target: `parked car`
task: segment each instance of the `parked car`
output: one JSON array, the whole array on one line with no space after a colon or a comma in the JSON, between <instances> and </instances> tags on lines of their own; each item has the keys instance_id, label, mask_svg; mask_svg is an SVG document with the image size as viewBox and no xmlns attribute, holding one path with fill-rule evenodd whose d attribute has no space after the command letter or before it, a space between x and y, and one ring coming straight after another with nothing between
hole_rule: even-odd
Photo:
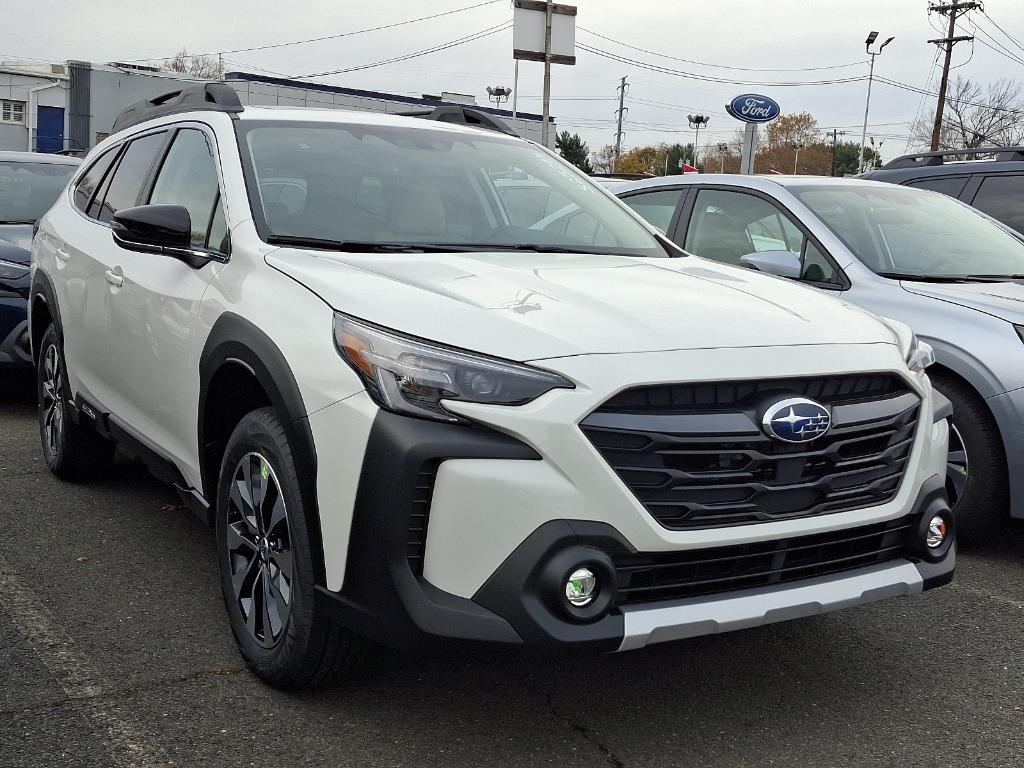
<instances>
[{"instance_id":1,"label":"parked car","mask_svg":"<svg viewBox=\"0 0 1024 768\"><path fill-rule=\"evenodd\" d=\"M904 155L889 162L879 169L863 174L863 178L920 188L943 193L969 204L1019 232L1024 233L1024 147L985 148L928 152Z\"/></svg>"},{"instance_id":2,"label":"parked car","mask_svg":"<svg viewBox=\"0 0 1024 768\"><path fill-rule=\"evenodd\" d=\"M667 177L611 187L629 206L691 253L720 262L751 267L801 281L890 318L906 323L934 348L938 363L928 371L932 382L954 405L946 486L964 538L988 537L1009 515L1024 518L1024 356L1024 285L1024 238L965 205L938 194L853 179L716 175L696 178Z\"/></svg>"},{"instance_id":3,"label":"parked car","mask_svg":"<svg viewBox=\"0 0 1024 768\"><path fill-rule=\"evenodd\" d=\"M81 160L39 153L0 151L0 372L21 368L30 369L32 359L29 342L27 313L30 249L33 225L52 204Z\"/></svg>"},{"instance_id":4,"label":"parked car","mask_svg":"<svg viewBox=\"0 0 1024 768\"><path fill-rule=\"evenodd\" d=\"M127 109L41 224L34 245L31 334L38 365L39 419L44 461L61 478L88 479L104 468L116 443L174 485L184 502L215 526L221 583L231 627L245 661L265 680L281 686L320 685L355 665L366 640L419 649L441 640L489 645L494 650L566 648L612 651L803 616L936 587L952 579L956 551L944 489L948 404L927 382L930 349L899 322L886 322L828 295L747 270L686 258L613 197L551 152L517 137L445 122L364 112L244 107L228 86L209 84ZM510 172L548 186L579 208L572 229L511 223L498 191Z\"/></svg>"}]
</instances>

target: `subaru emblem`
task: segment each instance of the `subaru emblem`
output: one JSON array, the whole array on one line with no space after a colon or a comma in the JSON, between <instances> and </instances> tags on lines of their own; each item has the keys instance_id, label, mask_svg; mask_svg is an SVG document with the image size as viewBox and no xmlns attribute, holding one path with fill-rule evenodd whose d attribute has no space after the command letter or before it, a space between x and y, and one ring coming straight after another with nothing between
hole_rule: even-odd
<instances>
[{"instance_id":1,"label":"subaru emblem","mask_svg":"<svg viewBox=\"0 0 1024 768\"><path fill-rule=\"evenodd\" d=\"M807 442L823 435L831 428L831 417L829 411L821 404L805 398L792 398L777 402L768 408L763 416L762 425L764 430L769 436L781 441L793 443Z\"/></svg>"}]
</instances>

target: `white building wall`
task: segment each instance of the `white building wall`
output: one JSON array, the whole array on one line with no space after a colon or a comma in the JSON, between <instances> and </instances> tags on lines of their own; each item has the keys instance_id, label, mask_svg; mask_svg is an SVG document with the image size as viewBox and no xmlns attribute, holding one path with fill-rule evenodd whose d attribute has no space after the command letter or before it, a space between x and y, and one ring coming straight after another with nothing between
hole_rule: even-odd
<instances>
[{"instance_id":1,"label":"white building wall","mask_svg":"<svg viewBox=\"0 0 1024 768\"><path fill-rule=\"evenodd\" d=\"M0 150L29 151L35 149L35 144L29 140L29 123L35 124L35 115L30 116L30 105L33 112L41 105L56 107L64 109L64 136L68 134L66 92L68 81L66 75L52 74L36 71L4 68L0 64L0 100L25 102L24 122L17 124L0 122ZM46 88L31 95L31 89L55 83L54 87Z\"/></svg>"}]
</instances>

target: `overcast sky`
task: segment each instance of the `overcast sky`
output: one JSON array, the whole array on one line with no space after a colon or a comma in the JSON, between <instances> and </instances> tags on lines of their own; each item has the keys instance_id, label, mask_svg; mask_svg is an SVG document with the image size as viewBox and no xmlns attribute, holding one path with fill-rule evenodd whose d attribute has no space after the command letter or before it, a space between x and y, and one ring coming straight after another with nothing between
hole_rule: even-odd
<instances>
[{"instance_id":1,"label":"overcast sky","mask_svg":"<svg viewBox=\"0 0 1024 768\"><path fill-rule=\"evenodd\" d=\"M578 29L576 41L638 61L709 77L756 82L813 81L866 76L865 36L871 28L896 39L877 60L876 74L936 91L935 47L925 41L940 36L941 17L927 14L925 0L628 0L578 0L577 26L634 46L705 64L692 64L630 49ZM0 59L82 59L97 62L166 57L183 47L194 53L214 52L353 31L467 6L483 0L394 0L372 3L343 0L260 0L208 2L201 0L133 0L50 0L46 2L0 0ZM708 82L648 70L578 50L576 66L554 66L552 113L561 127L580 132L592 148L612 142L616 86L622 74L629 77L625 145L692 140L685 114L699 110L712 117L701 143L729 138L741 124L725 115L723 106L733 95L754 91L774 97L786 112L810 111L823 129L835 126L859 140L867 81L793 87ZM268 71L292 76L356 66L446 43L511 20L511 2L505 1L419 23L327 41L224 55L227 70ZM445 90L474 94L485 104L487 85L513 85L512 34L508 29L441 52L402 62L319 79L334 84L414 95ZM886 141L882 154L888 158L902 150L914 115L930 110L935 100L875 82L868 133ZM984 83L1003 77L1022 78L1024 66L979 43L960 43L954 50L955 71ZM986 0L987 17L975 11L970 16L985 42L998 41L1024 59L1024 51L1002 36L992 21L1024 44L1024 0ZM520 67L519 110L540 112L543 65L524 61ZM852 66L806 71L745 71L710 65L766 70L793 70L857 63ZM970 21L958 33L974 32Z\"/></svg>"}]
</instances>

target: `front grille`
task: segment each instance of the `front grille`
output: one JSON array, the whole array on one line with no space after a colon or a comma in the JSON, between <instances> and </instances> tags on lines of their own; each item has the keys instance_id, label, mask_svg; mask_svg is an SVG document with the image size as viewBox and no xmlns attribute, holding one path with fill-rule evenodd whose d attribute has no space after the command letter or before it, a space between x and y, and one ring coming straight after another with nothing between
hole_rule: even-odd
<instances>
[{"instance_id":1,"label":"front grille","mask_svg":"<svg viewBox=\"0 0 1024 768\"><path fill-rule=\"evenodd\" d=\"M687 551L614 555L618 588L617 605L686 598L784 583L873 565L909 555L908 544L914 522L913 515L897 520L849 529L764 542Z\"/></svg>"},{"instance_id":2,"label":"front grille","mask_svg":"<svg viewBox=\"0 0 1024 768\"><path fill-rule=\"evenodd\" d=\"M705 382L683 383L638 387L623 391L600 406L596 411L603 413L693 411L742 408L744 404L772 392L783 392L812 399L826 405L837 405L888 398L909 391L906 382L892 374L864 374L818 377L752 380L723 382Z\"/></svg>"},{"instance_id":3,"label":"front grille","mask_svg":"<svg viewBox=\"0 0 1024 768\"><path fill-rule=\"evenodd\" d=\"M664 386L633 389L614 397L581 423L584 433L651 515L667 528L677 530L731 526L836 513L884 503L896 495L912 448L920 400L899 377L879 375ZM809 396L831 407L834 427L824 436L803 444L784 443L768 437L759 427L764 408L785 396Z\"/></svg>"},{"instance_id":4,"label":"front grille","mask_svg":"<svg viewBox=\"0 0 1024 768\"><path fill-rule=\"evenodd\" d=\"M409 522L407 545L407 556L410 567L414 575L418 577L422 576L425 553L428 521L436 473L439 462L431 461L422 465L417 475L414 497Z\"/></svg>"}]
</instances>

